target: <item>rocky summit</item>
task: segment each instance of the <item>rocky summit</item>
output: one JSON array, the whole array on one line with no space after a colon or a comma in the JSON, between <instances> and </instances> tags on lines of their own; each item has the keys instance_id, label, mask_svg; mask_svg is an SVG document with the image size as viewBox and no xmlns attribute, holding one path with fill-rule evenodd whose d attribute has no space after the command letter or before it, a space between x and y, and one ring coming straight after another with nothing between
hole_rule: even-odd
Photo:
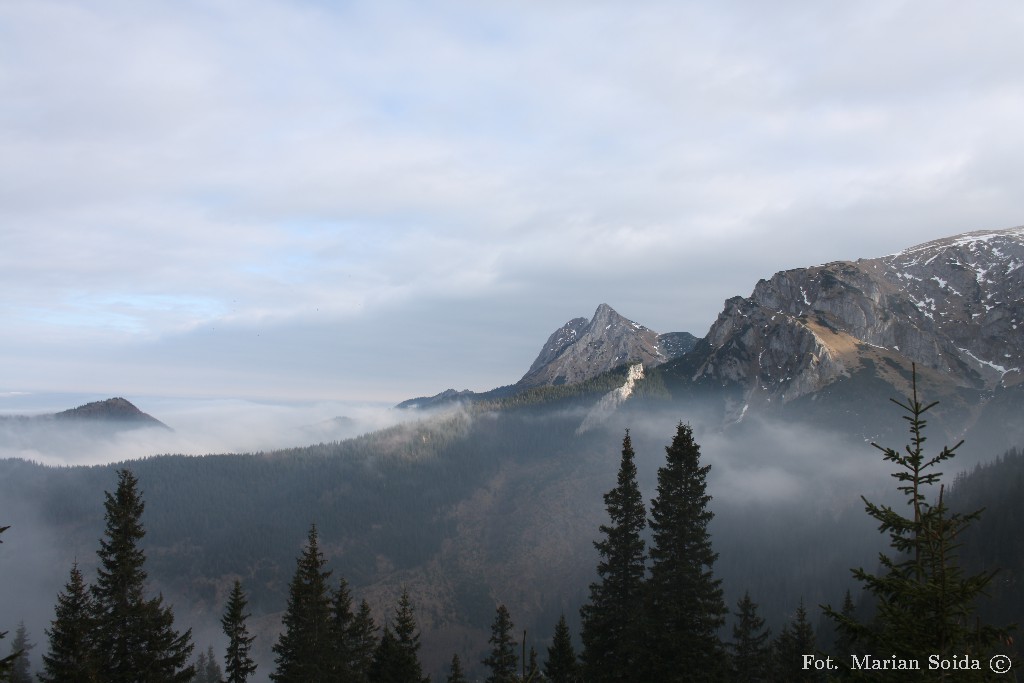
<instances>
[{"instance_id":1,"label":"rocky summit","mask_svg":"<svg viewBox=\"0 0 1024 683\"><path fill-rule=\"evenodd\" d=\"M647 367L657 366L681 355L692 348L695 338L687 333L660 334L622 316L607 304L601 304L589 322L584 318L574 318L554 332L548 339L537 358L516 386L522 388L550 385L577 384L628 363L641 363Z\"/></svg>"},{"instance_id":2,"label":"rocky summit","mask_svg":"<svg viewBox=\"0 0 1024 683\"><path fill-rule=\"evenodd\" d=\"M1004 230L975 232L918 245L889 256L783 271L757 283L750 297L729 299L701 345L693 379L745 384L751 398L766 397L788 401L817 390L857 368L867 357L892 354L943 374L957 386L987 390L1020 384L1024 340L1016 330L1024 320L1024 227Z\"/></svg>"},{"instance_id":3,"label":"rocky summit","mask_svg":"<svg viewBox=\"0 0 1024 683\"><path fill-rule=\"evenodd\" d=\"M948 436L983 441L998 433L1002 438L993 447L1011 444L1024 435L1016 416L1024 402L1024 338L1018 328L1024 321L1024 227L973 232L920 244L888 256L781 271L757 283L749 297L730 298L707 334L690 353L662 366L676 396L698 390L722 398L725 423L741 421L748 414L768 410L862 432L866 437L879 419L868 405L885 405L884 397L909 395L913 367L928 400L938 400Z\"/></svg>"}]
</instances>

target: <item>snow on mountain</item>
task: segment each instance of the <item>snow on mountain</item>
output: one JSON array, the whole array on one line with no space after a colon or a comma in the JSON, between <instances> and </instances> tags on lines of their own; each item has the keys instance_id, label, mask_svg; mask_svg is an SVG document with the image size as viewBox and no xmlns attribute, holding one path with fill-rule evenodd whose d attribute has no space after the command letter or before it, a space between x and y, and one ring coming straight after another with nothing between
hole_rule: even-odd
<instances>
[{"instance_id":1,"label":"snow on mountain","mask_svg":"<svg viewBox=\"0 0 1024 683\"><path fill-rule=\"evenodd\" d=\"M731 298L688 362L692 381L707 384L738 384L745 387L747 402L789 401L814 392L869 365L876 375L897 386L911 361L956 386L984 392L1014 386L1024 380L1024 336L1017 331L1024 317L1024 227L1004 230L974 232L925 243L888 256L783 271L757 283L749 298Z\"/></svg>"}]
</instances>

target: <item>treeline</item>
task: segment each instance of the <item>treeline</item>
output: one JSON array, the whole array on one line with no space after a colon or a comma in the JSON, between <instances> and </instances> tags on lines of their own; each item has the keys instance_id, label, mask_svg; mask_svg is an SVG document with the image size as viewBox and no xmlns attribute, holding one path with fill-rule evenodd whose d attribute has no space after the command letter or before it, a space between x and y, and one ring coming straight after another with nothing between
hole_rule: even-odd
<instances>
[{"instance_id":1,"label":"treeline","mask_svg":"<svg viewBox=\"0 0 1024 683\"><path fill-rule=\"evenodd\" d=\"M1008 518L983 526L990 515L973 512L988 486L1016 494L1024 483L1024 459L1016 451L956 482L952 494L941 487L939 468L953 457L957 446L926 456L923 446L924 415L932 406L919 402L916 393L901 404L911 429L910 445L902 449L881 448L905 501L898 507L864 502L867 512L892 543L876 570L855 569L853 576L861 597L855 602L847 590L839 608L824 607L829 619L815 633L802 600L777 634L773 634L749 592L727 609L709 527L714 515L706 488L708 471L689 425L679 424L657 475L657 493L647 508L640 491L631 434L624 435L615 486L603 496L608 520L598 529L596 578L580 611L579 650L563 613L548 644L535 651L536 640L519 639L510 610L498 605L485 658L465 663L454 653L446 676L449 681L467 680L465 671L485 667L490 682L555 681L778 681L835 679L850 676L851 661L870 662L872 657L925 662L930 655L983 657L1012 652L1006 632L979 610L979 598L1005 578L982 566L958 558L976 543L1011 544L1006 558L1013 573L1020 568L1019 536L1006 530L1020 516L1020 495L1004 510ZM145 594L146 560L140 548L142 503L134 472L120 469L116 492L105 494L104 523L95 582L88 585L76 562L54 608L41 680L218 682L242 683L255 672L246 620L249 596L236 581L220 621L230 644L223 656L208 648L194 656L190 630L177 631L170 606ZM274 646L274 681L424 681L414 603L404 591L391 617L377 624L365 599L356 606L346 577L334 579L319 544L321 526L311 527L287 588L281 633ZM391 449L379 477L395 477L389 484L412 492L424 467L452 467L424 454L434 447L457 453L464 424L456 417L442 429L417 426L401 434L408 451ZM22 626L15 634L11 655L0 661L0 680L29 681L25 653L32 646ZM315 479L327 472L320 447L292 450L261 462L291 457ZM509 423L480 421L504 436ZM517 436L518 449L537 437L528 433ZM957 680L970 680L976 673L957 671ZM261 501L262 510L278 510L273 502ZM731 638L725 637L728 617L732 616ZM902 671L898 680L916 680ZM170 489L154 495L178 495Z\"/></svg>"},{"instance_id":2,"label":"treeline","mask_svg":"<svg viewBox=\"0 0 1024 683\"><path fill-rule=\"evenodd\" d=\"M448 510L494 476L504 463L539 457L577 441L570 421L550 420L537 430L529 414L511 413L497 419L471 418L458 412L445 417L409 423L350 440L263 453L215 455L199 458L171 455L150 457L129 463L132 471L143 480L152 509L147 517L148 545L164 550L151 558L151 571L179 595L208 604L214 597L209 581L192 579L237 574L269 589L253 595L254 608L262 613L282 610L296 542L296 531L318 519L322 535L345 547L346 574L359 586L373 580L381 557L398 570L419 566L435 555L452 530ZM31 508L32 514L7 522L22 524L38 518L57 533L64 545L84 554L83 539L95 538L102 526L102 514L83 492L102 492L118 466L48 468L24 461L0 461L0 491L16 515Z\"/></svg>"}]
</instances>

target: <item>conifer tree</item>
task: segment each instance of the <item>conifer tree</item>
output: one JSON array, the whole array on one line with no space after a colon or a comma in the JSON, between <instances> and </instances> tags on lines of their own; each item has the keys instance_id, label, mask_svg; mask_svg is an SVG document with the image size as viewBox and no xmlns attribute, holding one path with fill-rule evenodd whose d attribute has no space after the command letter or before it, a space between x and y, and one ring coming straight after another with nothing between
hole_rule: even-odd
<instances>
[{"instance_id":1,"label":"conifer tree","mask_svg":"<svg viewBox=\"0 0 1024 683\"><path fill-rule=\"evenodd\" d=\"M283 622L284 629L274 647L276 670L271 675L271 679L279 683L325 683L331 680L330 633L330 603L327 585L331 572L325 569L326 560L319 548L317 530L314 523L309 530L306 545L297 561L297 567L289 588L289 595Z\"/></svg>"},{"instance_id":2,"label":"conifer tree","mask_svg":"<svg viewBox=\"0 0 1024 683\"><path fill-rule=\"evenodd\" d=\"M239 580L235 580L221 622L223 630L228 639L225 661L225 683L245 683L255 673L257 666L250 654L255 637L249 634L246 622L250 615L246 612L247 600Z\"/></svg>"},{"instance_id":3,"label":"conifer tree","mask_svg":"<svg viewBox=\"0 0 1024 683\"><path fill-rule=\"evenodd\" d=\"M784 626L772 647L772 653L774 681L781 683L804 681L813 682L822 680L823 672L803 666L803 655L816 653L816 638L813 628L809 622L802 598L793 620Z\"/></svg>"},{"instance_id":4,"label":"conifer tree","mask_svg":"<svg viewBox=\"0 0 1024 683\"><path fill-rule=\"evenodd\" d=\"M16 652L4 657L0 658L0 680L3 680L5 676L8 676L13 667L14 662L17 657L18 653ZM3 525L0 529L0 536L11 527ZM4 631L0 631L0 640L3 640L8 633ZM0 539L0 544L2 544L4 540Z\"/></svg>"},{"instance_id":5,"label":"conifer tree","mask_svg":"<svg viewBox=\"0 0 1024 683\"><path fill-rule=\"evenodd\" d=\"M370 680L376 683L404 683L403 672L396 638L389 624L385 623L384 629L375 651L370 671Z\"/></svg>"},{"instance_id":6,"label":"conifer tree","mask_svg":"<svg viewBox=\"0 0 1024 683\"><path fill-rule=\"evenodd\" d=\"M575 650L572 643L570 631L563 613L557 623L551 644L547 651L547 658L544 665L544 674L551 683L578 683L580 679L580 669Z\"/></svg>"},{"instance_id":7,"label":"conifer tree","mask_svg":"<svg viewBox=\"0 0 1024 683\"><path fill-rule=\"evenodd\" d=\"M407 589L403 589L395 614L395 627L393 631L387 624L374 657L370 679L376 683L418 683L426 680L423 675L418 653L420 648L419 635L415 620L415 615Z\"/></svg>"},{"instance_id":8,"label":"conifer tree","mask_svg":"<svg viewBox=\"0 0 1024 683\"><path fill-rule=\"evenodd\" d=\"M195 665L196 674L191 683L223 683L222 678L222 673L212 646L209 646L205 652L200 652L197 658Z\"/></svg>"},{"instance_id":9,"label":"conifer tree","mask_svg":"<svg viewBox=\"0 0 1024 683\"><path fill-rule=\"evenodd\" d=\"M206 679L208 683L223 683L223 674L216 657L212 646L208 646L207 653L207 660L205 668Z\"/></svg>"},{"instance_id":10,"label":"conifer tree","mask_svg":"<svg viewBox=\"0 0 1024 683\"><path fill-rule=\"evenodd\" d=\"M982 623L977 615L977 604L996 572L991 570L967 576L957 559L958 538L982 512L952 513L945 505L939 465L953 458L962 441L931 456L925 455L925 414L938 403L926 404L919 399L914 365L911 394L905 401L890 399L903 410L910 432L910 442L901 450L871 444L883 453L883 460L894 463L897 470L891 475L900 483L897 490L904 495L909 510L906 516L890 506L873 504L862 496L867 513L878 522L880 532L889 534L893 555L880 554L880 574L873 574L860 568L851 572L875 602L876 617L868 624L828 607L825 612L836 622L840 635L848 638L854 646L876 656L925 661L933 654L943 659L966 654L986 660L998 651L1000 643L1007 638L1007 630ZM955 680L970 680L975 674L958 670ZM911 680L906 671L892 673L905 675L899 680Z\"/></svg>"},{"instance_id":11,"label":"conifer tree","mask_svg":"<svg viewBox=\"0 0 1024 683\"><path fill-rule=\"evenodd\" d=\"M540 669L537 653L534 647L531 645L523 678L523 683L546 683Z\"/></svg>"},{"instance_id":12,"label":"conifer tree","mask_svg":"<svg viewBox=\"0 0 1024 683\"><path fill-rule=\"evenodd\" d=\"M377 644L376 629L368 603L363 600L358 611L353 614L351 593L346 580L342 578L333 594L331 602L331 633L333 668L335 679L353 683L364 683L369 680L369 674ZM404 640L418 662L419 636L415 629L411 604L406 604L406 612L399 615L397 645ZM410 623L412 627L408 634L404 635Z\"/></svg>"},{"instance_id":13,"label":"conifer tree","mask_svg":"<svg viewBox=\"0 0 1024 683\"><path fill-rule=\"evenodd\" d=\"M378 628L373 619L371 610L367 601L363 599L358 610L353 618L351 630L352 664L352 683L368 683L370 679L370 673L378 645L377 632Z\"/></svg>"},{"instance_id":14,"label":"conifer tree","mask_svg":"<svg viewBox=\"0 0 1024 683\"><path fill-rule=\"evenodd\" d=\"M765 627L764 619L757 615L758 605L752 601L747 591L737 604L738 611L734 613L737 620L733 627L733 640L731 644L732 656L733 680L744 683L762 680L769 664L770 654L770 630Z\"/></svg>"},{"instance_id":15,"label":"conifer tree","mask_svg":"<svg viewBox=\"0 0 1024 683\"><path fill-rule=\"evenodd\" d=\"M581 608L582 627L581 634L586 680L596 683L634 680L637 675L639 663L645 659L642 626L644 581L646 568L645 544L641 536L646 523L646 514L636 477L635 457L628 429L622 441L622 451L616 486L603 496L610 521L599 529L604 538L594 544L600 556L597 571L600 580L591 584L589 602Z\"/></svg>"},{"instance_id":16,"label":"conifer tree","mask_svg":"<svg viewBox=\"0 0 1024 683\"><path fill-rule=\"evenodd\" d=\"M332 671L336 680L349 681L353 676L353 665L354 651L353 635L354 617L351 607L351 594L346 580L342 578L332 596L331 603L330 637L331 645Z\"/></svg>"},{"instance_id":17,"label":"conifer tree","mask_svg":"<svg viewBox=\"0 0 1024 683\"><path fill-rule=\"evenodd\" d=\"M724 652L718 634L726 612L719 580L714 578L712 567L718 556L712 549L708 526L714 514L707 508L711 498L706 492L706 477L711 465L701 466L699 445L695 442L691 427L680 423L670 446L666 448L666 464L658 470L657 497L652 501L650 526L652 531L651 558L652 562L648 593L648 634L650 670L645 674L648 679L664 682L720 680L726 678Z\"/></svg>"},{"instance_id":18,"label":"conifer tree","mask_svg":"<svg viewBox=\"0 0 1024 683\"><path fill-rule=\"evenodd\" d=\"M857 654L858 651L853 641L852 635L848 629L841 629L837 627L835 635L834 649L837 660L845 664L849 662L852 655ZM845 620L854 621L856 608L849 590L845 590L844 599L839 613L841 618Z\"/></svg>"},{"instance_id":19,"label":"conifer tree","mask_svg":"<svg viewBox=\"0 0 1024 683\"><path fill-rule=\"evenodd\" d=\"M454 654L450 666L450 672L446 680L446 683L469 683L462 670L460 658L459 658L458 654Z\"/></svg>"},{"instance_id":20,"label":"conifer tree","mask_svg":"<svg viewBox=\"0 0 1024 683\"><path fill-rule=\"evenodd\" d=\"M416 623L414 609L407 589L403 589L395 616L395 632L398 648L407 680L411 682L424 681L421 664L419 660L420 636Z\"/></svg>"},{"instance_id":21,"label":"conifer tree","mask_svg":"<svg viewBox=\"0 0 1024 683\"><path fill-rule=\"evenodd\" d=\"M190 683L207 683L207 656L205 651L201 651L197 657L194 664L195 674Z\"/></svg>"},{"instance_id":22,"label":"conifer tree","mask_svg":"<svg viewBox=\"0 0 1024 683\"><path fill-rule=\"evenodd\" d=\"M22 621L17 628L12 643L11 654L14 658L10 676L7 680L11 683L32 683L33 679L30 670L30 662L28 654L35 646L29 642L26 627Z\"/></svg>"},{"instance_id":23,"label":"conifer tree","mask_svg":"<svg viewBox=\"0 0 1024 683\"><path fill-rule=\"evenodd\" d=\"M93 591L95 648L94 652L100 679L106 683L188 683L196 673L188 661L192 649L190 629L179 634L175 628L172 608L163 604L162 595L148 600L144 596L145 556L138 544L145 534L141 521L144 504L140 497L137 480L129 470L119 470L115 494L105 493L106 526L98 554L100 562Z\"/></svg>"},{"instance_id":24,"label":"conifer tree","mask_svg":"<svg viewBox=\"0 0 1024 683\"><path fill-rule=\"evenodd\" d=\"M63 592L58 595L54 619L51 623L51 628L45 631L49 641L49 651L42 656L44 670L39 679L45 683L60 683L64 681L97 681L95 656L93 622L94 607L91 596L76 562L72 565L69 580Z\"/></svg>"},{"instance_id":25,"label":"conifer tree","mask_svg":"<svg viewBox=\"0 0 1024 683\"><path fill-rule=\"evenodd\" d=\"M516 683L518 664L517 643L513 635L513 624L508 611L504 604L500 604L496 610L496 615L491 627L491 635L488 642L492 645L491 653L481 662L491 671L485 683Z\"/></svg>"}]
</instances>

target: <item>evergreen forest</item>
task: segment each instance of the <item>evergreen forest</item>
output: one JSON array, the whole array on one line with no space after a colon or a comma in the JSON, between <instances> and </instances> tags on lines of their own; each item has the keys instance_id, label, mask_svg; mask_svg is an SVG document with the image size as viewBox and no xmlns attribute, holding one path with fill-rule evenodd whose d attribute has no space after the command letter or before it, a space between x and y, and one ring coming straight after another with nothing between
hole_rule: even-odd
<instances>
[{"instance_id":1,"label":"evergreen forest","mask_svg":"<svg viewBox=\"0 0 1024 683\"><path fill-rule=\"evenodd\" d=\"M930 405L920 400L913 394L896 402L893 417L910 426L903 445L877 445L874 456L889 472L889 488L864 491L853 504L819 508L818 519L808 520L805 509L741 505L715 497L716 467L690 424L677 421L661 433L619 425L580 434L571 399L558 414L529 402L469 413L459 410L348 441L266 453L152 457L111 466L50 468L19 460L0 461L0 493L8 503L0 532L0 567L7 585L24 579L15 560L27 553L62 562L60 585L46 599L25 591L45 620L30 629L20 614L1 614L0 681L213 682L426 681L588 681L1001 680L988 667L995 656L1016 664L1013 626L1024 611L1018 584L1024 564L1018 524L1024 511L1024 455L1013 449L989 463L950 477L961 444L933 446L926 437ZM877 662L927 662L933 654L949 667L919 672L864 670ZM30 543L19 527L39 533Z\"/></svg>"}]
</instances>

